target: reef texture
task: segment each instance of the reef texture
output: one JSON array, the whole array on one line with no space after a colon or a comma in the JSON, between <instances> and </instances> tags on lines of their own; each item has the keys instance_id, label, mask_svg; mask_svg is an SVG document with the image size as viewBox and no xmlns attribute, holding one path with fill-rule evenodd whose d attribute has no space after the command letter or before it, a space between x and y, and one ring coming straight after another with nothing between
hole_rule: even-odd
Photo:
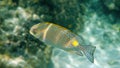
<instances>
[{"instance_id":1,"label":"reef texture","mask_svg":"<svg viewBox=\"0 0 120 68\"><path fill-rule=\"evenodd\" d=\"M120 10L120 0L68 0L0 0L0 68L81 68L119 68L120 62ZM60 25L65 27L69 29L75 33L82 36L87 44L92 44L90 45L96 46L95 56L95 60L94 64L90 63L86 58L82 56L82 57L75 55L69 54L66 52L60 49L49 47L49 45L46 45L37 39L30 35L29 31L32 25L36 24L41 22L52 22Z\"/></svg>"}]
</instances>

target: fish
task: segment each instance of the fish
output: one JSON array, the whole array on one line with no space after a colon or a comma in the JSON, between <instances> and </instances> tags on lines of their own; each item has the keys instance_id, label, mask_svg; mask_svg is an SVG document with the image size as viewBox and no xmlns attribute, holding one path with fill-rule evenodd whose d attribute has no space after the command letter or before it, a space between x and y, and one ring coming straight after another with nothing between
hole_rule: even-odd
<instances>
[{"instance_id":1,"label":"fish","mask_svg":"<svg viewBox=\"0 0 120 68\"><path fill-rule=\"evenodd\" d=\"M83 43L84 41L82 37L80 36L79 36L68 29L64 27L53 23L47 22L42 22L44 23L40 23L33 25L30 29L30 31L29 31L31 35L43 42L44 44L49 45L52 47L54 47L62 49L70 53L75 54L81 56L85 55L87 57L90 62L94 63L94 54L96 47L91 45L86 45Z\"/></svg>"}]
</instances>

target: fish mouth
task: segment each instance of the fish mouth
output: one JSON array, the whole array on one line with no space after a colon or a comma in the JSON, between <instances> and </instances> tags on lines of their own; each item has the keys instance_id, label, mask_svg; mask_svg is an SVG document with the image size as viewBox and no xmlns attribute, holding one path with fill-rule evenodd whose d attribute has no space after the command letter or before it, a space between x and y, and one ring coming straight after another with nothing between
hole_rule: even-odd
<instances>
[{"instance_id":1,"label":"fish mouth","mask_svg":"<svg viewBox=\"0 0 120 68\"><path fill-rule=\"evenodd\" d=\"M31 28L29 32L33 37L34 33L33 35Z\"/></svg>"},{"instance_id":2,"label":"fish mouth","mask_svg":"<svg viewBox=\"0 0 120 68\"><path fill-rule=\"evenodd\" d=\"M33 35L32 30L33 32L32 27L29 32L32 36Z\"/></svg>"},{"instance_id":3,"label":"fish mouth","mask_svg":"<svg viewBox=\"0 0 120 68\"><path fill-rule=\"evenodd\" d=\"M29 33L32 35L36 34L37 29L37 25L35 25L31 27Z\"/></svg>"}]
</instances>

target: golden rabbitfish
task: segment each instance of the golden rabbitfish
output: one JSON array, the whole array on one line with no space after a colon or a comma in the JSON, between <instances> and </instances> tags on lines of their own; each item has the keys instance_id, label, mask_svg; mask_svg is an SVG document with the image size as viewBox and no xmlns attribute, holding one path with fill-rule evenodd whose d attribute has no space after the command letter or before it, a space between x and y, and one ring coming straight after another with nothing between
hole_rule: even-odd
<instances>
[{"instance_id":1,"label":"golden rabbitfish","mask_svg":"<svg viewBox=\"0 0 120 68\"><path fill-rule=\"evenodd\" d=\"M30 34L37 38L41 41L45 43L46 45L50 45L54 47L60 48L68 52L76 54L82 56L84 53L85 55L88 59L89 60L92 62L94 62L94 56L93 56L95 49L95 47L90 45L84 45L82 44L83 40L82 42L82 37L79 36L73 33L69 30L63 27L56 24L51 23L47 22L43 22L45 23L39 23L35 25L32 26L30 30Z\"/></svg>"}]
</instances>

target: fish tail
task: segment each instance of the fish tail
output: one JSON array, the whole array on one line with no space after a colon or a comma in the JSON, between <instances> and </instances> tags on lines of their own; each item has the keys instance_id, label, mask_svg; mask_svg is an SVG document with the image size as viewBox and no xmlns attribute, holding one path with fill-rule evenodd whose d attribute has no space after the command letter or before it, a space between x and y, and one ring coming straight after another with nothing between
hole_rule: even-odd
<instances>
[{"instance_id":1,"label":"fish tail","mask_svg":"<svg viewBox=\"0 0 120 68\"><path fill-rule=\"evenodd\" d=\"M80 48L84 54L88 59L90 62L94 63L94 52L96 47L94 46L88 45L84 45L86 46L80 46Z\"/></svg>"}]
</instances>

